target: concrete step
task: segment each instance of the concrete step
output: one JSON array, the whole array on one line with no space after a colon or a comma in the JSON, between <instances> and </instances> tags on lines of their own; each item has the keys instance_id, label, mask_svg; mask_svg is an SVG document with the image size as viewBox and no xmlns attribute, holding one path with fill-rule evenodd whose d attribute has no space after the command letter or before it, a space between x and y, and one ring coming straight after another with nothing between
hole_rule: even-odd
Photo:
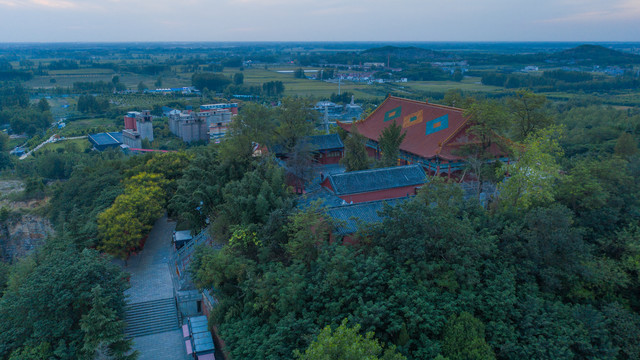
<instances>
[{"instance_id":1,"label":"concrete step","mask_svg":"<svg viewBox=\"0 0 640 360\"><path fill-rule=\"evenodd\" d=\"M165 326L159 326L152 328L138 329L125 332L125 338L129 339L137 337L145 336L150 335L176 330L176 326Z\"/></svg>"},{"instance_id":2,"label":"concrete step","mask_svg":"<svg viewBox=\"0 0 640 360\"><path fill-rule=\"evenodd\" d=\"M165 298L161 299L158 299L144 302L130 303L129 303L125 305L125 309L131 309L143 307L148 307L163 304L174 304L175 302L173 298Z\"/></svg>"},{"instance_id":3,"label":"concrete step","mask_svg":"<svg viewBox=\"0 0 640 360\"><path fill-rule=\"evenodd\" d=\"M177 311L173 297L145 302L128 304L125 310L125 320L127 323L125 330L125 335L129 338L148 335L178 329L179 327Z\"/></svg>"},{"instance_id":4,"label":"concrete step","mask_svg":"<svg viewBox=\"0 0 640 360\"><path fill-rule=\"evenodd\" d=\"M169 304L167 305L163 305L155 307L136 308L136 309L129 310L125 310L126 312L127 317L132 316L130 317L139 316L143 316L146 314L150 314L160 312L171 311L175 309L175 304Z\"/></svg>"},{"instance_id":5,"label":"concrete step","mask_svg":"<svg viewBox=\"0 0 640 360\"><path fill-rule=\"evenodd\" d=\"M126 324L127 324L127 328L132 328L136 327L145 326L148 324L163 323L175 323L177 326L177 314L166 314L168 315L161 316L149 317L137 319L129 320L125 320Z\"/></svg>"}]
</instances>

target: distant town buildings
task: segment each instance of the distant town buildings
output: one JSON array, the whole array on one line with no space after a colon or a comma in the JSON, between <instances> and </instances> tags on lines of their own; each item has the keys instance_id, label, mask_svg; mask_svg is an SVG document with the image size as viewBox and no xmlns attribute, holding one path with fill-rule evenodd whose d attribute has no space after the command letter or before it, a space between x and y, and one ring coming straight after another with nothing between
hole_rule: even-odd
<instances>
[{"instance_id":1,"label":"distant town buildings","mask_svg":"<svg viewBox=\"0 0 640 360\"><path fill-rule=\"evenodd\" d=\"M218 141L226 135L229 126L233 118L237 113L238 109L238 103L222 103L216 104L200 105L200 111L196 112L189 109L184 111L172 110L167 112L169 119L169 127L171 132L186 142L201 141Z\"/></svg>"},{"instance_id":2,"label":"distant town buildings","mask_svg":"<svg viewBox=\"0 0 640 360\"><path fill-rule=\"evenodd\" d=\"M363 114L363 110L361 105L355 104L353 95L350 103L343 106L330 101L321 101L315 104L314 109L320 113L320 114L330 120L339 120L345 122L349 122L354 120L359 120Z\"/></svg>"},{"instance_id":3,"label":"distant town buildings","mask_svg":"<svg viewBox=\"0 0 640 360\"><path fill-rule=\"evenodd\" d=\"M183 141L188 143L201 140L205 141L209 139L207 124L205 120L195 114L191 111L180 112L180 110L169 114L169 127L171 132L182 139Z\"/></svg>"},{"instance_id":4,"label":"distant town buildings","mask_svg":"<svg viewBox=\"0 0 640 360\"><path fill-rule=\"evenodd\" d=\"M168 88L148 89L144 91L145 93L158 94L175 94L175 93L184 95L197 94L201 92L193 87L180 87L178 88Z\"/></svg>"},{"instance_id":5,"label":"distant town buildings","mask_svg":"<svg viewBox=\"0 0 640 360\"><path fill-rule=\"evenodd\" d=\"M136 122L136 117L141 115L140 114L142 113L135 111L130 111L124 117L124 128L132 130L137 131Z\"/></svg>"},{"instance_id":6,"label":"distant town buildings","mask_svg":"<svg viewBox=\"0 0 640 360\"><path fill-rule=\"evenodd\" d=\"M200 109L202 112L218 110L229 110L233 115L237 115L238 113L238 104L236 103L220 103L216 104L200 105Z\"/></svg>"},{"instance_id":7,"label":"distant town buildings","mask_svg":"<svg viewBox=\"0 0 640 360\"><path fill-rule=\"evenodd\" d=\"M153 133L152 116L149 110L143 110L142 112L132 111L127 113L124 117L124 129L128 131L130 140L135 138L139 138L140 142L143 139L147 139L152 142L154 140ZM137 146L138 148L141 146Z\"/></svg>"},{"instance_id":8,"label":"distant town buildings","mask_svg":"<svg viewBox=\"0 0 640 360\"><path fill-rule=\"evenodd\" d=\"M142 140L141 136L137 131L129 129L124 129L122 132L122 136L123 144L126 145L131 148L142 148L142 145L141 140Z\"/></svg>"},{"instance_id":9,"label":"distant town buildings","mask_svg":"<svg viewBox=\"0 0 640 360\"><path fill-rule=\"evenodd\" d=\"M141 114L136 117L136 123L137 131L140 135L142 139L147 139L152 142L154 139L153 135L152 116L150 113L150 110L143 110Z\"/></svg>"},{"instance_id":10,"label":"distant town buildings","mask_svg":"<svg viewBox=\"0 0 640 360\"><path fill-rule=\"evenodd\" d=\"M228 128L232 120L233 114L229 109L220 109L216 110L206 111L198 113L198 116L205 120L208 130L210 140L215 141L219 140L227 135Z\"/></svg>"}]
</instances>

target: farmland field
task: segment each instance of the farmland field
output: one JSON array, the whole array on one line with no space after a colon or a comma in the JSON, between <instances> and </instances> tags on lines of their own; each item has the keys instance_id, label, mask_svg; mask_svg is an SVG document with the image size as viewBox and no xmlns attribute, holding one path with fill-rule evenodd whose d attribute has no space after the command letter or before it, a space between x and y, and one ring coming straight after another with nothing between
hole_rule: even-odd
<instances>
[{"instance_id":1,"label":"farmland field","mask_svg":"<svg viewBox=\"0 0 640 360\"><path fill-rule=\"evenodd\" d=\"M53 151L76 152L82 152L86 149L91 147L90 142L86 139L78 139L66 140L58 141L54 143L49 143L44 146L36 151L35 154L42 153L46 151ZM61 148L63 150L57 150Z\"/></svg>"}]
</instances>

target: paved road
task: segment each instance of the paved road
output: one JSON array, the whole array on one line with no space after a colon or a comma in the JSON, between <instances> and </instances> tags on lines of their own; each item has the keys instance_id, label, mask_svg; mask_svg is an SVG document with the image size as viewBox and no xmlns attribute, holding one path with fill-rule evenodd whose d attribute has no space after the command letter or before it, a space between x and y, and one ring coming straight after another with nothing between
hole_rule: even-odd
<instances>
[{"instance_id":1,"label":"paved road","mask_svg":"<svg viewBox=\"0 0 640 360\"><path fill-rule=\"evenodd\" d=\"M36 146L35 148L28 152L22 155L22 156L18 159L23 160L36 151L45 145L54 141L55 137L54 139L55 134L48 139Z\"/></svg>"},{"instance_id":2,"label":"paved road","mask_svg":"<svg viewBox=\"0 0 640 360\"><path fill-rule=\"evenodd\" d=\"M134 338L134 344L133 348L139 351L141 353L137 360L191 360L193 359L186 354L185 345L182 334L182 329Z\"/></svg>"},{"instance_id":3,"label":"paved road","mask_svg":"<svg viewBox=\"0 0 640 360\"><path fill-rule=\"evenodd\" d=\"M175 222L168 222L166 216L157 220L145 244L143 251L137 255L131 257L125 270L131 273L130 288L125 293L128 303L135 303L173 297L173 286L168 264L170 257L171 236L175 226Z\"/></svg>"},{"instance_id":4,"label":"paved road","mask_svg":"<svg viewBox=\"0 0 640 360\"><path fill-rule=\"evenodd\" d=\"M61 141L78 139L87 138L87 136L81 136L65 138L55 139L56 134L55 134L51 136L51 137L35 147L34 149L20 156L19 160L23 160L25 159L34 152L38 150L42 147L49 143L57 142Z\"/></svg>"},{"instance_id":5,"label":"paved road","mask_svg":"<svg viewBox=\"0 0 640 360\"><path fill-rule=\"evenodd\" d=\"M168 265L171 248L171 234L175 227L175 222L168 222L166 215L156 222L147 240L143 251L139 254L130 258L125 268L131 275L131 288L126 291L127 302L132 303L142 302L173 297L173 287ZM134 338L134 348L140 352L139 360L185 360L190 358L186 355L181 329Z\"/></svg>"}]
</instances>

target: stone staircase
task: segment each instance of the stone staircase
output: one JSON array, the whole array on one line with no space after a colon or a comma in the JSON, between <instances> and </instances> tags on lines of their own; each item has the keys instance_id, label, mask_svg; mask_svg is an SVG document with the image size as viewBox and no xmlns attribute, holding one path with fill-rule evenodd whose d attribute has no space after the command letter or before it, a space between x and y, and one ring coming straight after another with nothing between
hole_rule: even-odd
<instances>
[{"instance_id":1,"label":"stone staircase","mask_svg":"<svg viewBox=\"0 0 640 360\"><path fill-rule=\"evenodd\" d=\"M174 298L166 298L144 302L127 304L125 311L126 311L125 319L127 326L125 329L125 335L129 338L137 337L174 330L179 328L178 317Z\"/></svg>"}]
</instances>

